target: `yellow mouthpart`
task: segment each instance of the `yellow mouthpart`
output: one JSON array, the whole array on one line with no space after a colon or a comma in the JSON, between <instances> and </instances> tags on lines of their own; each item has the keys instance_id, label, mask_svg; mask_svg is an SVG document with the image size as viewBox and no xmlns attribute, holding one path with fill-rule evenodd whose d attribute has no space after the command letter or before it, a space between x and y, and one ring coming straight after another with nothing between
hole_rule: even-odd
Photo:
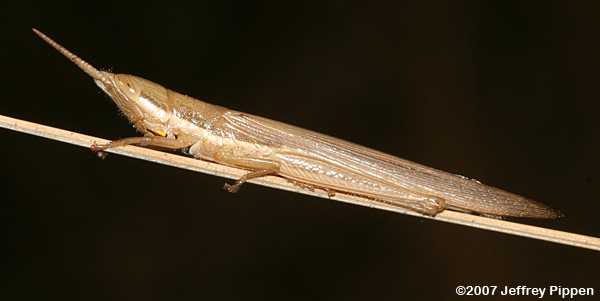
<instances>
[{"instance_id":1,"label":"yellow mouthpart","mask_svg":"<svg viewBox=\"0 0 600 301\"><path fill-rule=\"evenodd\" d=\"M167 136L167 133L165 131L161 130L154 130L148 129L150 132L158 136L165 137Z\"/></svg>"}]
</instances>

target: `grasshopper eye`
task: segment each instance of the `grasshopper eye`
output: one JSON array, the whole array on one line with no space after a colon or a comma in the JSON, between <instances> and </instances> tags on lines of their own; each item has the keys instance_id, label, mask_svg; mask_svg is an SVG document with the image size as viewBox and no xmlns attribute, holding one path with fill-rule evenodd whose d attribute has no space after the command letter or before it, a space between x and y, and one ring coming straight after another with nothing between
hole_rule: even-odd
<instances>
[{"instance_id":1,"label":"grasshopper eye","mask_svg":"<svg viewBox=\"0 0 600 301\"><path fill-rule=\"evenodd\" d=\"M120 83L121 89L129 93L134 94L136 93L136 90L134 85L128 81L126 80L122 80L118 82Z\"/></svg>"},{"instance_id":2,"label":"grasshopper eye","mask_svg":"<svg viewBox=\"0 0 600 301\"><path fill-rule=\"evenodd\" d=\"M138 86L135 81L135 79L131 76L124 74L118 74L114 77L116 78L116 83L121 91L129 96L136 96L136 95L139 91Z\"/></svg>"}]
</instances>

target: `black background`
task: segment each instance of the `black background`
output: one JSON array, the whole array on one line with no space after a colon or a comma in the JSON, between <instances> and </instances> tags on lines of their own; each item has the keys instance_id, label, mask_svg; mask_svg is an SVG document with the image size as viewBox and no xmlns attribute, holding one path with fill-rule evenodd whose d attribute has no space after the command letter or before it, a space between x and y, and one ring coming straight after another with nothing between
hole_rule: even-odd
<instances>
[{"instance_id":1,"label":"black background","mask_svg":"<svg viewBox=\"0 0 600 301\"><path fill-rule=\"evenodd\" d=\"M139 75L170 88L211 102L319 131L444 170L458 173L531 197L562 210L568 217L553 221L525 221L531 224L599 237L598 118L599 8L583 5L584 1L499 1L394 3L361 1L197 1L193 4L163 1L17 2L2 7L2 93L0 114L112 139L137 135L108 99L84 74L30 32L36 27L99 68ZM238 195L221 191L224 179L113 155L104 161L82 148L1 129L2 191L3 246L8 252L0 295L29 298L176 300L285 300L454 299L456 285L505 285L594 287L599 294L599 259L597 252L370 209L247 184Z\"/></svg>"}]
</instances>

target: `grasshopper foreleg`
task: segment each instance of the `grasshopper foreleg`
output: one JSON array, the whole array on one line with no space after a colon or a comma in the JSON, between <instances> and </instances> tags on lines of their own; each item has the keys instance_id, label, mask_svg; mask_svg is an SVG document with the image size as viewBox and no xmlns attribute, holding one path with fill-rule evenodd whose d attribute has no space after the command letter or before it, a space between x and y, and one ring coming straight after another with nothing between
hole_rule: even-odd
<instances>
[{"instance_id":1,"label":"grasshopper foreleg","mask_svg":"<svg viewBox=\"0 0 600 301\"><path fill-rule=\"evenodd\" d=\"M116 140L110 142L106 144L99 145L95 143L91 145L90 149L98 154L98 156L102 158L106 157L105 150L112 148L129 145L150 146L162 147L163 148L175 150L185 148L191 144L187 142L182 140L175 139L159 136L153 136L149 137L133 137Z\"/></svg>"}]
</instances>

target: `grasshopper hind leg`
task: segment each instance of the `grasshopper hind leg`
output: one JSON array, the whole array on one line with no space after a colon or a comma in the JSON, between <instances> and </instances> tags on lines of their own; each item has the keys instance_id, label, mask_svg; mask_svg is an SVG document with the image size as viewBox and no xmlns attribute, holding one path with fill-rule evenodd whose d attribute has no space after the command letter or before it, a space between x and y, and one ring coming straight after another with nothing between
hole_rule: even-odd
<instances>
[{"instance_id":1,"label":"grasshopper hind leg","mask_svg":"<svg viewBox=\"0 0 600 301\"><path fill-rule=\"evenodd\" d=\"M447 208L446 201L442 198L422 193L415 192L378 178L346 168L341 167L329 161L309 156L286 153L279 154L281 174L285 178L297 181L310 186L328 191L353 195L369 199L371 204L375 203L384 204L388 207L395 207L413 211L430 216L434 216Z\"/></svg>"},{"instance_id":2,"label":"grasshopper hind leg","mask_svg":"<svg viewBox=\"0 0 600 301\"><path fill-rule=\"evenodd\" d=\"M413 198L416 196L409 194L403 197L391 198L381 198L373 199L377 202L385 203L385 204L413 211L429 216L433 217L448 208L444 199L438 197L428 196Z\"/></svg>"}]
</instances>

